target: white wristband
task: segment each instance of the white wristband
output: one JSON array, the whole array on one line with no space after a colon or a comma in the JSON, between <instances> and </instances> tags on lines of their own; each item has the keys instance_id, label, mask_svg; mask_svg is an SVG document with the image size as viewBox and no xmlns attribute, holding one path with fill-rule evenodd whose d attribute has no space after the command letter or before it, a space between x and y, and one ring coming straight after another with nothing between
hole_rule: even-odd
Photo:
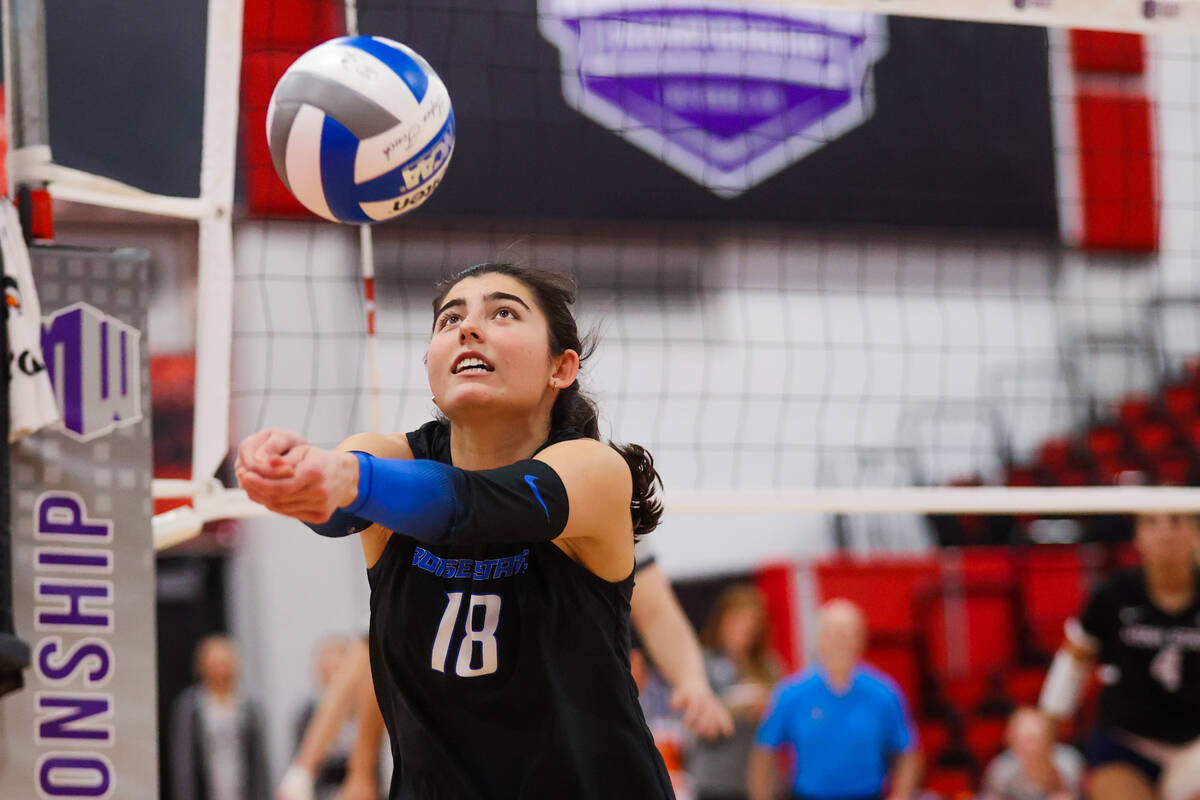
<instances>
[{"instance_id":1,"label":"white wristband","mask_svg":"<svg viewBox=\"0 0 1200 800\"><path fill-rule=\"evenodd\" d=\"M313 800L313 785L314 781L312 773L308 769L293 763L285 772L281 781L278 792L279 800Z\"/></svg>"},{"instance_id":2,"label":"white wristband","mask_svg":"<svg viewBox=\"0 0 1200 800\"><path fill-rule=\"evenodd\" d=\"M1048 714L1059 719L1067 719L1074 715L1079 705L1082 693L1088 677L1088 671L1071 653L1061 648L1056 654L1042 687L1039 703L1040 708Z\"/></svg>"}]
</instances>

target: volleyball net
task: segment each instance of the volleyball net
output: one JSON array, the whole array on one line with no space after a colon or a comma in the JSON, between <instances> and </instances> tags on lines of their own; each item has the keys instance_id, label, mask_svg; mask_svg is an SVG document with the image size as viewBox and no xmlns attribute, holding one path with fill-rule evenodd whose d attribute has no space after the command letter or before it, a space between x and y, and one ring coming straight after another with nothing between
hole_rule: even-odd
<instances>
[{"instance_id":1,"label":"volleyball net","mask_svg":"<svg viewBox=\"0 0 1200 800\"><path fill-rule=\"evenodd\" d=\"M543 0L539 3L357 3L358 29L406 42L428 59L450 88L461 130L449 178L420 213L373 229L379 379L371 380L356 232L305 220L274 176L255 121L246 126L243 155L251 216L239 231L233 420L245 430L278 423L330 444L356 428L410 429L432 413L422 358L429 331L431 286L438 277L472 262L507 259L571 273L581 282L581 321L598 327L603 344L583 375L614 438L642 442L655 453L677 510L840 514L874 546L912 546L928 535L924 512L1091 513L1194 506L1195 495L1127 487L1099 494L1071 488L1194 482L1197 326L1193 234L1195 8L1190 4L1050 5L898 3L830 7L815 4ZM247 121L263 116L273 81L294 54L337 32L339 4L280 4L258 32L248 17L243 102ZM286 16L290 36L275 33Z\"/></svg>"},{"instance_id":2,"label":"volleyball net","mask_svg":"<svg viewBox=\"0 0 1200 800\"><path fill-rule=\"evenodd\" d=\"M1038 517L1200 507L1190 487L1200 465L1200 330L1195 252L1197 4L1189 2L942 3L937 0L805 4L703 0L537 0L473 2L274 0L246 5L241 41L238 195L227 281L202 255L200 302L233 303L228 317L199 312L198 373L192 480L158 484L156 494L187 496L193 505L159 524L162 544L187 538L206 520L261 513L210 478L232 441L265 425L287 427L327 446L360 429L410 430L432 413L423 361L434 281L472 262L510 260L571 273L581 282L580 322L599 331L602 344L582 377L614 439L641 442L654 453L666 483L666 500L691 526L716 531L731 523L700 520L716 511L772 517L780 539L829 525L800 512L834 514L863 547L913 547L929 540L929 514L1007 513L1012 542L1027 538ZM441 74L455 103L459 142L444 184L418 212L369 232L312 220L275 177L263 133L268 98L277 78L298 54L349 27L410 44ZM203 353L232 353L228 422L209 388L221 364ZM52 193L92 202L43 167L17 176L49 180Z\"/></svg>"}]
</instances>

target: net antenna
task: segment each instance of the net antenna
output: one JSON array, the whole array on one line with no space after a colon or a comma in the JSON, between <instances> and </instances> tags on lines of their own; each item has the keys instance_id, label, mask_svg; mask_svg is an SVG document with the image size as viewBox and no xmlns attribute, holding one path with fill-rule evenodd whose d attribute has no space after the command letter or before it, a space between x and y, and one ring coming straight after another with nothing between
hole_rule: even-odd
<instances>
[{"instance_id":1,"label":"net antenna","mask_svg":"<svg viewBox=\"0 0 1200 800\"><path fill-rule=\"evenodd\" d=\"M361 224L359 228L359 259L363 284L366 339L365 346L367 393L367 421L369 430L382 432L381 381L378 365L378 341L376 320L374 244L372 228L369 224ZM357 0L345 0L345 25L348 36L359 36Z\"/></svg>"},{"instance_id":2,"label":"net antenna","mask_svg":"<svg viewBox=\"0 0 1200 800\"><path fill-rule=\"evenodd\" d=\"M232 222L239 102L243 0L208 0L200 190L197 198L154 194L112 179L54 163L49 134L44 0L3 0L5 47L6 123L9 127L8 192L15 197L18 187L47 192L54 199L197 222L199 230L197 319L205 322L196 339L195 418L190 480L154 481L154 497L192 497L195 504L154 518L155 538L159 546L195 535L207 520L227 516L224 510L251 512L242 493L224 491L214 475L228 453L233 299L233 255Z\"/></svg>"}]
</instances>

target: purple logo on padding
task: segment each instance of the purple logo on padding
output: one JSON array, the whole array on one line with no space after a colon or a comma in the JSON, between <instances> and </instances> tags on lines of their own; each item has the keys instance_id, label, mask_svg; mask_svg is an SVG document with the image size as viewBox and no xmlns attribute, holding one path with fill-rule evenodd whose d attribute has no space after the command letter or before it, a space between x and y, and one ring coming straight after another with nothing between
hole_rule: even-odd
<instances>
[{"instance_id":1,"label":"purple logo on padding","mask_svg":"<svg viewBox=\"0 0 1200 800\"><path fill-rule=\"evenodd\" d=\"M42 351L61 414L60 430L73 438L87 441L142 420L140 331L85 303L75 303L43 319L42 336Z\"/></svg>"},{"instance_id":2,"label":"purple logo on padding","mask_svg":"<svg viewBox=\"0 0 1200 800\"><path fill-rule=\"evenodd\" d=\"M735 197L862 123L873 113L873 66L888 49L884 18L855 12L792 9L785 3L736 3L725 0L539 0L540 31L561 50L563 94L571 106L722 197Z\"/></svg>"}]
</instances>

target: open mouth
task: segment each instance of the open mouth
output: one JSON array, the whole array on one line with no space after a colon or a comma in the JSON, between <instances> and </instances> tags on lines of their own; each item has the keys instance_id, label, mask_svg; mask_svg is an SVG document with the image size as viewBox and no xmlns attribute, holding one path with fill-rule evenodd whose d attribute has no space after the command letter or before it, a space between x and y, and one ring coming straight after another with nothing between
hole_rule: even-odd
<instances>
[{"instance_id":1,"label":"open mouth","mask_svg":"<svg viewBox=\"0 0 1200 800\"><path fill-rule=\"evenodd\" d=\"M452 368L452 374L479 374L494 371L494 367L485 360L476 355L464 354L457 359Z\"/></svg>"}]
</instances>

